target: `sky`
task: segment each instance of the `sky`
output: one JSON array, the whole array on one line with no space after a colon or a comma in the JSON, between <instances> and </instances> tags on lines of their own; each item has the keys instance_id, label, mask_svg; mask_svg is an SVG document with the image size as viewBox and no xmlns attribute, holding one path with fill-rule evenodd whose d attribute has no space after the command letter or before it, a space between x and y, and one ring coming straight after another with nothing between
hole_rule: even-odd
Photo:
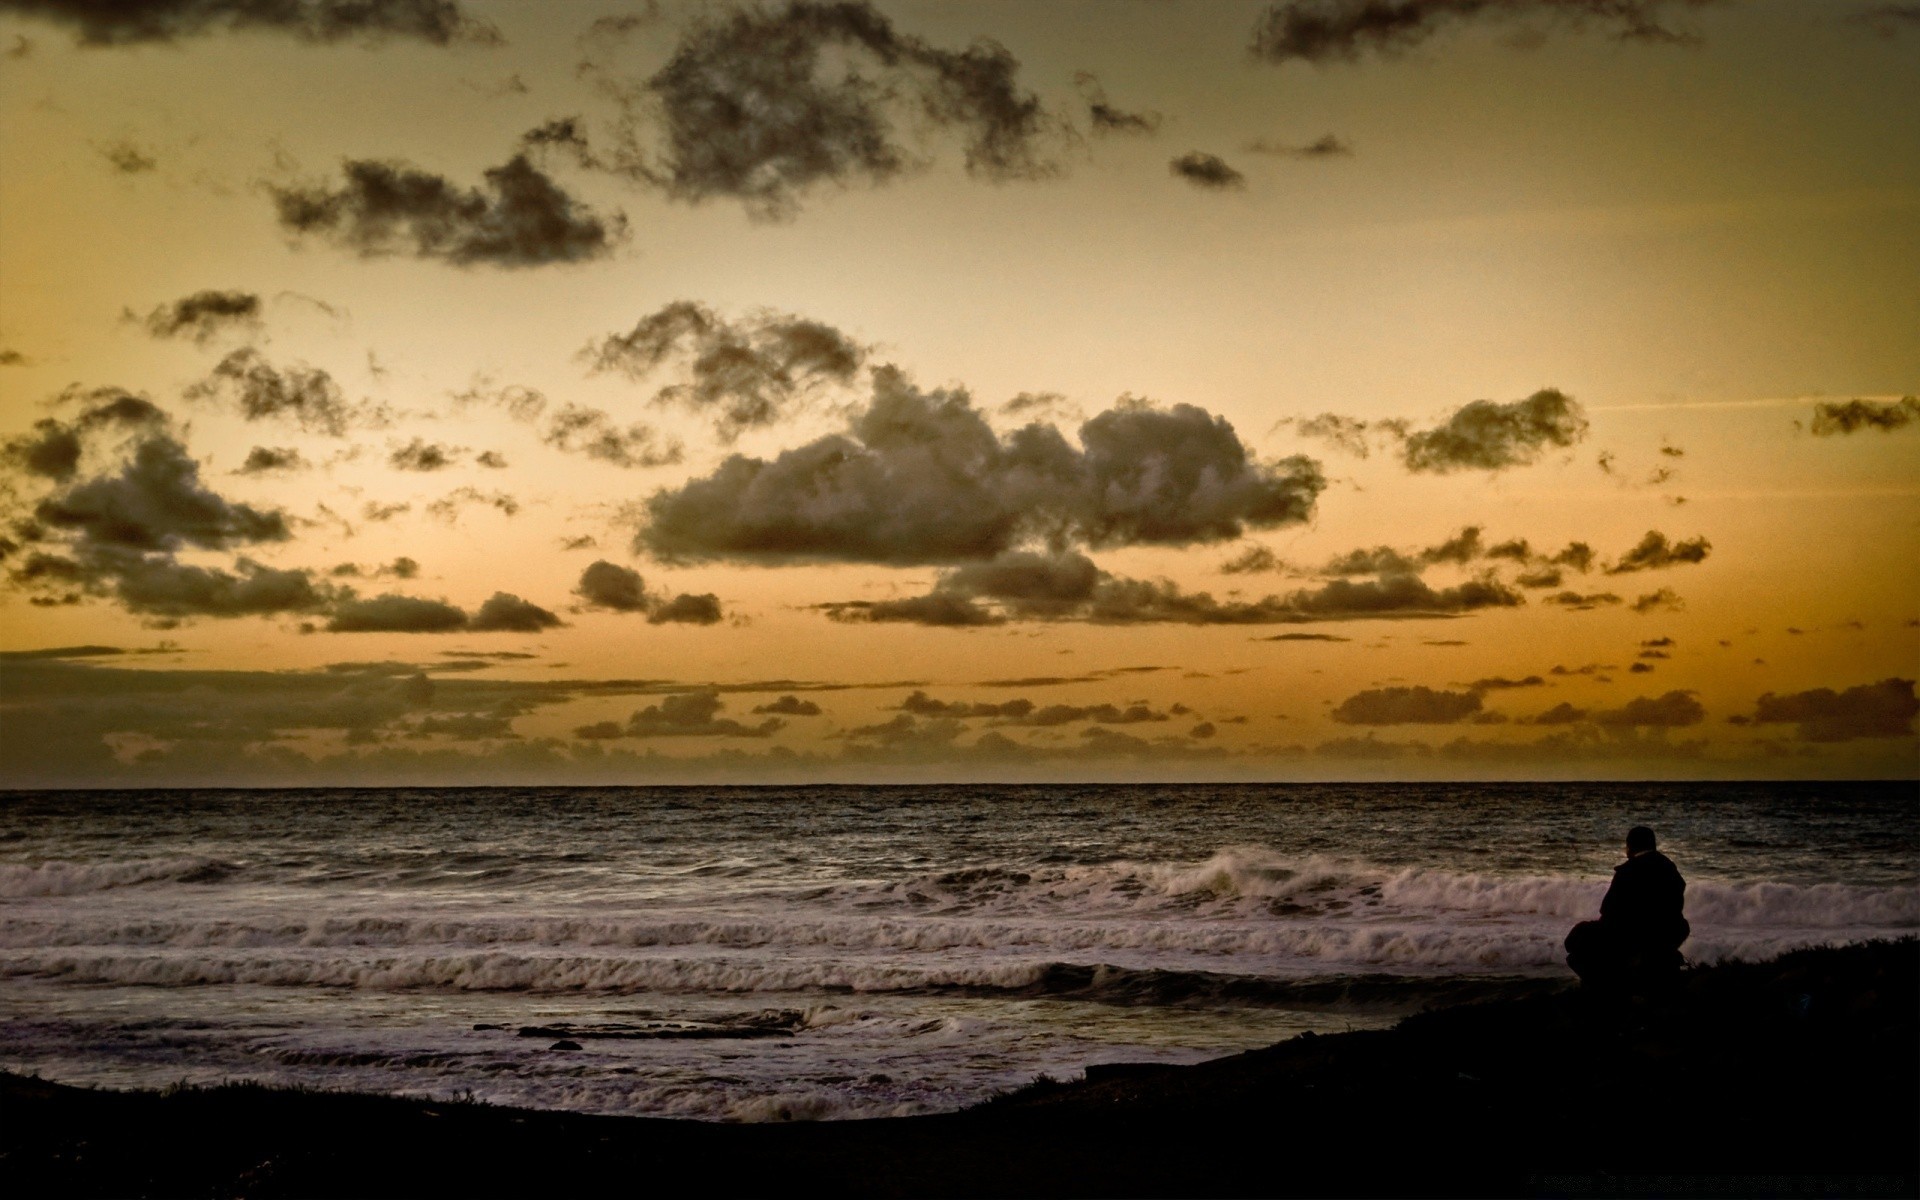
<instances>
[{"instance_id":1,"label":"sky","mask_svg":"<svg viewBox=\"0 0 1920 1200\"><path fill-rule=\"evenodd\" d=\"M1772 0L995 0L703 5L635 0L0 0L0 787L1118 779L1910 778L1919 775L1920 569L1920 5Z\"/></svg>"}]
</instances>

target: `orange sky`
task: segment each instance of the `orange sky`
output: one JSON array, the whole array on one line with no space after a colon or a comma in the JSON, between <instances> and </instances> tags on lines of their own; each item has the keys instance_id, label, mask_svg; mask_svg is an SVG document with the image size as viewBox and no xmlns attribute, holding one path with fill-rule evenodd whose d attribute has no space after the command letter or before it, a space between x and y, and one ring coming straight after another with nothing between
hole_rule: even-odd
<instances>
[{"instance_id":1,"label":"orange sky","mask_svg":"<svg viewBox=\"0 0 1920 1200\"><path fill-rule=\"evenodd\" d=\"M1760 777L1915 775L1920 625L1920 291L1920 114L1910 102L1920 28L1890 5L1774 3L1439 6L1386 33L1355 3L877 3L873 6L302 2L265 21L215 2L126 22L112 5L0 3L0 786L951 778Z\"/></svg>"}]
</instances>

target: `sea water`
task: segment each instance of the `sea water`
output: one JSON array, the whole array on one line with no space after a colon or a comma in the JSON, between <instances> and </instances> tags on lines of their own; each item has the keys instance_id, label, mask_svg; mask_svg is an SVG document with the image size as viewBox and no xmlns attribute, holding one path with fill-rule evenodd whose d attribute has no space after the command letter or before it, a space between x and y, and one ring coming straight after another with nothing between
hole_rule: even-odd
<instances>
[{"instance_id":1,"label":"sea water","mask_svg":"<svg viewBox=\"0 0 1920 1200\"><path fill-rule=\"evenodd\" d=\"M1555 784L987 786L0 793L0 1067L67 1082L129 1087L248 1080L584 1111L735 1120L860 1117L953 1110L1044 1076L1072 1078L1094 1063L1199 1061L1313 1031L1375 1027L1437 1000L1509 994L1567 979L1560 942L1571 924L1594 915L1627 827L1649 823L1687 878L1692 962L1765 957L1790 948L1912 934L1920 927L1914 784Z\"/></svg>"}]
</instances>

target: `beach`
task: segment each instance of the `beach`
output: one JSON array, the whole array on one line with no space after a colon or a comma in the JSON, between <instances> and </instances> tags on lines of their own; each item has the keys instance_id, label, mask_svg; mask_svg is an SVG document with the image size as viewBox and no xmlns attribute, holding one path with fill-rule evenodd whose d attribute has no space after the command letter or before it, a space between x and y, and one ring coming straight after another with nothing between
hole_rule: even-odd
<instances>
[{"instance_id":1,"label":"beach","mask_svg":"<svg viewBox=\"0 0 1920 1200\"><path fill-rule=\"evenodd\" d=\"M1195 1065L1109 1065L1076 1082L1038 1085L958 1113L860 1121L738 1124L597 1116L248 1086L151 1092L75 1089L10 1074L0 1079L0 1183L14 1194L311 1196L529 1194L574 1195L667 1188L712 1194L957 1195L1421 1195L1912 1196L1920 1153L1919 949L1911 938L1691 970L1664 996L1604 1000L1570 985L1533 997L1435 1009L1387 1029L1306 1037Z\"/></svg>"}]
</instances>

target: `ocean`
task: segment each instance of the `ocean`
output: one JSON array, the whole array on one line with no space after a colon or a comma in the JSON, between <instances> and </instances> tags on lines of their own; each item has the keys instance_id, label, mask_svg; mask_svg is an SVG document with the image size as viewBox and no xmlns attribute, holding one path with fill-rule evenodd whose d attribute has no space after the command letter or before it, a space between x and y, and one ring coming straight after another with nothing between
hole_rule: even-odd
<instances>
[{"instance_id":1,"label":"ocean","mask_svg":"<svg viewBox=\"0 0 1920 1200\"><path fill-rule=\"evenodd\" d=\"M1790 948L1916 933L1920 920L1915 784L1098 785L570 789L390 789L0 793L0 1067L64 1082L129 1087L244 1080L602 1113L749 1121L902 1115L958 1109L1045 1076L1067 1080L1103 1062L1197 1062L1308 1032L1379 1027L1432 1002L1533 991L1567 979L1560 942L1572 923L1594 915L1627 827L1648 823L1687 878L1691 961L1762 958Z\"/></svg>"}]
</instances>

